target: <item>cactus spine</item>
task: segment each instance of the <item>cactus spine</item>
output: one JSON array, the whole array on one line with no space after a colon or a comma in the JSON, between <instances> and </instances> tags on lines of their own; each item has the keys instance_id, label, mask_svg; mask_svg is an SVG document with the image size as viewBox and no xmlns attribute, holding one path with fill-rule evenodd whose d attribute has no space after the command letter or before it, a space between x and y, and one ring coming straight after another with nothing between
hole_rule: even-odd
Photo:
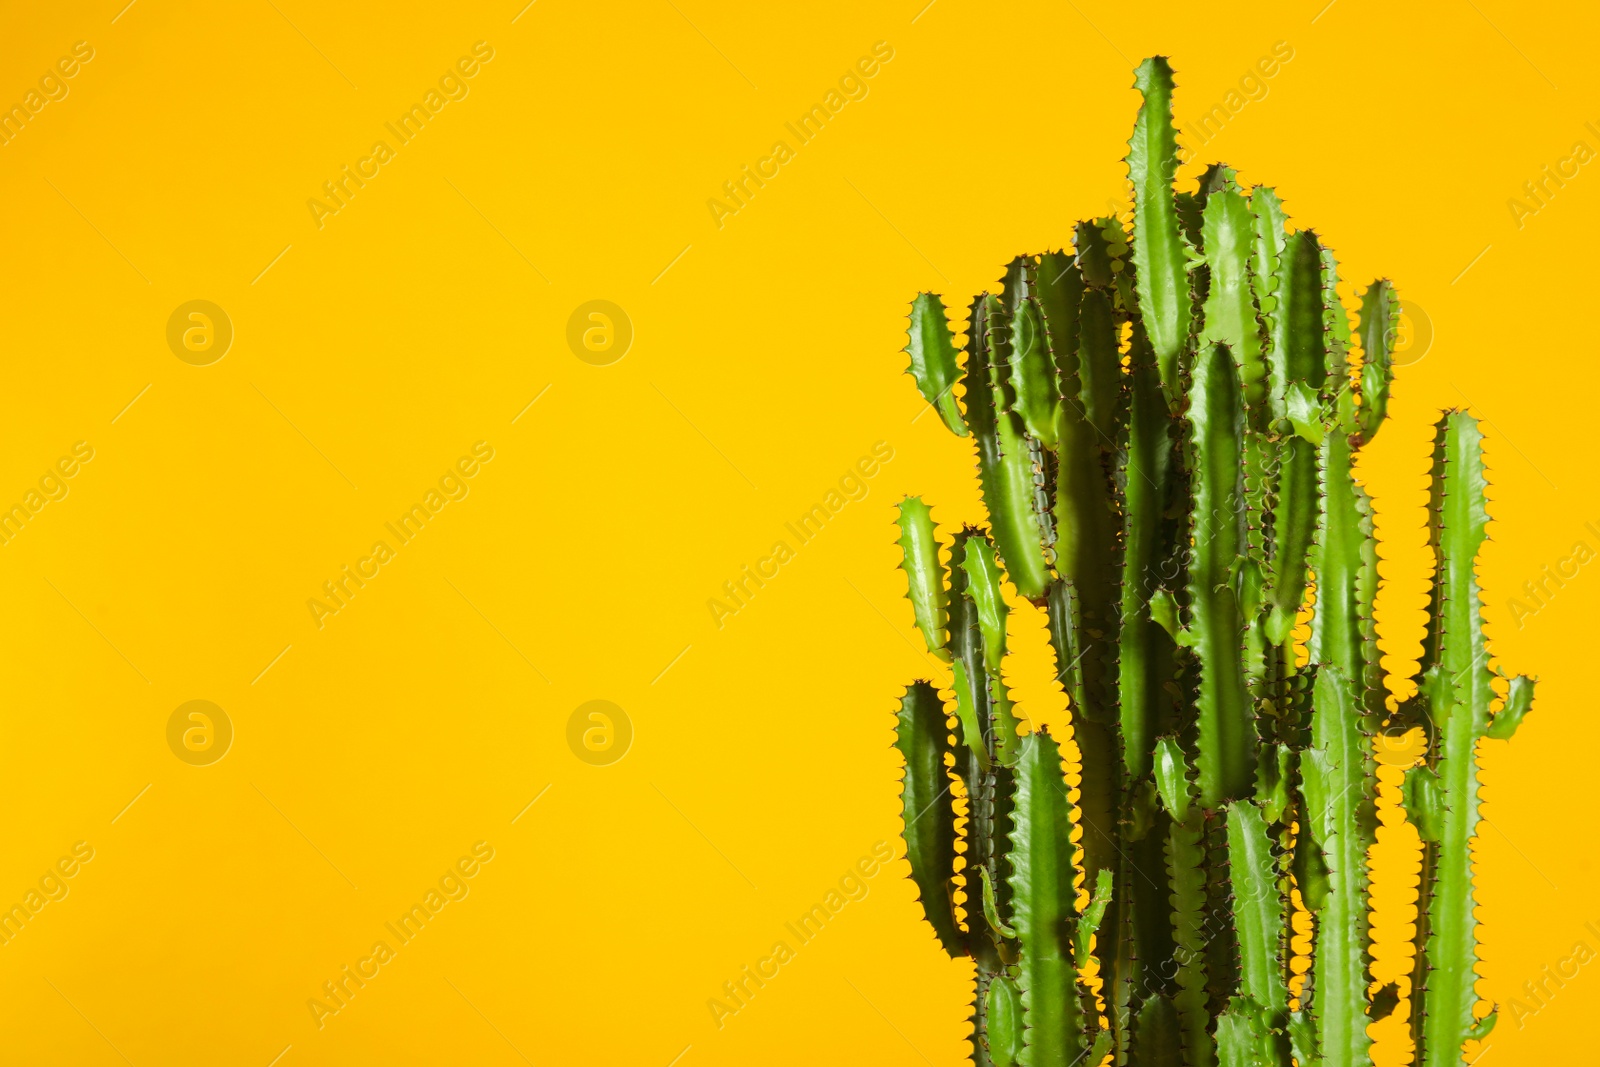
<instances>
[{"instance_id":1,"label":"cactus spine","mask_svg":"<svg viewBox=\"0 0 1600 1067\"><path fill-rule=\"evenodd\" d=\"M1456 1067L1495 1017L1476 1018L1471 842L1478 824L1477 742L1510 736L1532 704L1532 681L1512 678L1501 711L1482 630L1475 566L1487 520L1479 429L1464 411L1445 412L1436 437L1430 527L1436 568L1418 698L1396 705L1380 672L1373 607L1378 581L1370 502L1357 477L1359 455L1386 418L1399 303L1383 279L1366 288L1355 330L1338 298L1336 261L1311 230L1292 230L1271 188L1242 189L1232 169L1213 165L1195 193L1177 193L1172 69L1158 56L1137 68L1143 100L1127 158L1133 195L1130 233L1116 217L1080 222L1071 248L1013 260L998 288L968 305L965 346L958 346L942 300L924 292L912 304L907 351L915 384L952 433L973 437L988 523L941 538L924 501L900 504L900 542L913 618L931 654L951 667L945 690L920 680L904 691L898 721L906 852L927 918L947 954L975 961L972 1062L982 1065L1142 1064L1157 1067L1357 1067L1372 1063L1367 1027L1394 995L1370 996L1367 855L1376 833L1374 735L1424 727L1429 745L1401 791L1424 848L1409 1018L1423 1067ZM1024 733L1005 681L1007 610L1023 600L1046 613L1081 777L1075 806L1063 776L1063 745L1045 729ZM1308 974L1290 967L1294 909L1309 911L1314 941ZM1295 636L1310 598L1309 637Z\"/></svg>"}]
</instances>

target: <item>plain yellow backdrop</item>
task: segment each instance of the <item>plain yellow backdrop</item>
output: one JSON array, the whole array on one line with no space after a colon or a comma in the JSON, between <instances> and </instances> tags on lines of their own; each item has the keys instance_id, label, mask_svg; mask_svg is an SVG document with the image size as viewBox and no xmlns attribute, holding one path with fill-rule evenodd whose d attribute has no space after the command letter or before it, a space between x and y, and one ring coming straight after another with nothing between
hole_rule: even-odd
<instances>
[{"instance_id":1,"label":"plain yellow backdrop","mask_svg":"<svg viewBox=\"0 0 1600 1067\"><path fill-rule=\"evenodd\" d=\"M1487 827L1479 845L1484 997L1506 1004L1594 935L1594 715L1584 692L1600 578L1585 567L1530 613L1509 602L1595 534L1593 264L1600 181L1586 166L1519 212L1510 202L1583 143L1600 150L1592 11L1481 0L1408 5L1359 0L1262 5L896 2L771 5L679 0L338 4L105 0L9 8L0 20L0 103L19 102L82 40L94 53L0 152L0 504L19 503L80 440L94 455L0 552L4 725L0 746L0 905L22 900L78 841L94 855L0 952L1 1063L246 1064L956 1064L964 1054L964 969L938 953L896 859L803 947L786 929L897 829L898 799L890 730L899 685L928 673L894 567L893 502L921 492L945 524L981 518L967 447L926 417L899 355L909 297L929 288L963 304L1015 254L1068 244L1073 220L1119 207L1140 57L1170 54L1185 126L1222 104L1229 116L1183 172L1219 158L1278 188L1298 224L1324 233L1356 285L1391 276L1434 334L1395 384L1394 419L1363 463L1385 542L1384 645L1399 670L1418 648L1427 426L1441 406L1469 404L1486 419L1496 525L1481 567L1496 658L1542 678L1536 709L1514 742L1484 744ZM1600 971L1587 966L1489 1039L1501 1067L1591 1056ZM306 1003L352 966L479 841L494 852L452 901L323 1024ZM893 457L733 615L707 608L882 441ZM579 360L566 341L573 309L598 298L620 305L633 325L632 348L607 367ZM167 347L168 317L195 298L224 308L235 336L221 361L193 367ZM222 707L236 735L219 763L188 766L167 746L168 719L190 699ZM568 747L568 719L591 699L621 707L634 734L621 760L594 767ZM480 441L494 454L409 545L385 531ZM480 41L493 54L408 145L386 130ZM783 939L797 950L772 980L720 1027L706 1004ZM396 554L321 627L306 604L381 539ZM808 144L787 130L876 47L890 55ZM395 152L334 214L307 207L382 139ZM790 158L733 213L707 206L782 141ZM1244 97L1240 82L1282 41L1293 57ZM1060 711L1038 685L1021 693L1035 719Z\"/></svg>"}]
</instances>

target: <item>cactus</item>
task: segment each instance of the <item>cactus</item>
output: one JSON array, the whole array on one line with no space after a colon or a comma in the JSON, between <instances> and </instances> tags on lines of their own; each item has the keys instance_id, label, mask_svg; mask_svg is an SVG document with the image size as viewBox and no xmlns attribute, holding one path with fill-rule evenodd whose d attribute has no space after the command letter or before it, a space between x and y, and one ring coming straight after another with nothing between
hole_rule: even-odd
<instances>
[{"instance_id":1,"label":"cactus","mask_svg":"<svg viewBox=\"0 0 1600 1067\"><path fill-rule=\"evenodd\" d=\"M1139 65L1135 84L1144 97L1127 157L1134 204L1130 216L1078 223L1071 248L1014 259L997 288L969 303L962 346L940 297L923 292L912 303L907 351L917 389L956 436L973 438L987 522L942 537L921 498L900 503L900 547L914 623L947 676L906 688L897 720L906 854L925 915L945 953L974 961L972 1062L982 1065L1360 1066L1372 1063L1367 1026L1407 997L1418 1065L1455 1067L1494 1022L1477 1004L1471 844L1478 825L1477 743L1510 737L1532 705L1533 681L1519 676L1502 686L1487 656L1475 567L1487 520L1480 431L1470 414L1449 410L1438 423L1429 520L1435 567L1429 629L1412 699L1396 702L1381 672L1373 607L1379 581L1370 502L1358 476L1361 453L1386 420L1399 301L1387 279L1368 286L1353 324L1339 298L1337 262L1312 230L1293 230L1273 189L1243 187L1230 167L1211 166L1193 193L1177 192L1172 68L1158 56ZM1421 728L1428 740L1401 793L1424 850L1410 989L1371 989L1367 862L1376 827L1375 735ZM1030 607L1043 613L1072 718L1071 741L1025 728L1008 687L1007 616ZM1291 967L1295 910L1311 918L1310 969Z\"/></svg>"}]
</instances>

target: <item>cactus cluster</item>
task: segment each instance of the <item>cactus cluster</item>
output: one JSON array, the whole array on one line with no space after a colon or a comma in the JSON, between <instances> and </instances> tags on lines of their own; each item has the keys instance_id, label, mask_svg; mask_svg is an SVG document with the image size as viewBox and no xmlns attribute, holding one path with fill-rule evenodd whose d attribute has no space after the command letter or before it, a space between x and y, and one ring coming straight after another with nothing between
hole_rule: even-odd
<instances>
[{"instance_id":1,"label":"cactus cluster","mask_svg":"<svg viewBox=\"0 0 1600 1067\"><path fill-rule=\"evenodd\" d=\"M1291 230L1271 188L1243 189L1230 168L1212 165L1193 192L1177 192L1171 66L1157 56L1136 70L1142 103L1128 154L1132 214L1078 223L1073 249L1014 259L999 288L972 300L961 349L940 298L922 293L911 306L908 353L917 388L954 434L973 437L988 524L941 537L923 500L908 497L898 512L908 597L930 654L949 665L948 686L912 683L897 713L906 853L926 917L947 953L975 961L972 1054L974 1064L1331 1067L1371 1063L1369 1024L1408 1003L1418 1065L1455 1067L1495 1018L1478 1016L1471 846L1479 818L1476 747L1480 737L1508 738L1532 703L1532 681L1500 678L1488 662L1475 564L1487 521L1480 430L1465 411L1446 411L1437 426L1429 513L1434 571L1428 633L1417 677L1390 687L1380 668L1373 605L1379 579L1370 505L1353 463L1384 422L1399 310L1390 282L1371 283L1353 325L1337 294L1336 261L1311 230ZM1404 808L1424 844L1410 985L1377 987L1370 974L1367 856L1375 837L1378 737L1421 731L1427 747L1405 776ZM1025 733L1007 685L1007 608L1026 600L1044 613L1071 716L1070 778L1060 741L1043 728Z\"/></svg>"}]
</instances>

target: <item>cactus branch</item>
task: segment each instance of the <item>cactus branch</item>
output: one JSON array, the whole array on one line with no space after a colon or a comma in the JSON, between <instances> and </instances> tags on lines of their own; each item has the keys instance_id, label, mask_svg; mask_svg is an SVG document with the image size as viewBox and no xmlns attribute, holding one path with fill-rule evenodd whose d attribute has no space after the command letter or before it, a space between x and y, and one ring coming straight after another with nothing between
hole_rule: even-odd
<instances>
[{"instance_id":1,"label":"cactus branch","mask_svg":"<svg viewBox=\"0 0 1600 1067\"><path fill-rule=\"evenodd\" d=\"M954 869L956 836L950 793L950 780L944 757L948 750L945 708L933 687L925 681L908 686L901 702L895 745L905 757L906 769L902 787L902 832L914 882L918 887L925 914L944 948L953 958L965 954L965 946L956 926L951 881Z\"/></svg>"},{"instance_id":2,"label":"cactus branch","mask_svg":"<svg viewBox=\"0 0 1600 1067\"><path fill-rule=\"evenodd\" d=\"M1073 1067L1083 1047L1070 934L1075 927L1073 875L1067 798L1058 746L1046 731L1025 738L1016 770L1016 803L1013 810L1010 855L1013 920L1021 947L1019 983L1022 999L1025 1044L1019 1062L1029 1067Z\"/></svg>"},{"instance_id":3,"label":"cactus branch","mask_svg":"<svg viewBox=\"0 0 1600 1067\"><path fill-rule=\"evenodd\" d=\"M1170 404L1175 406L1182 391L1180 358L1190 334L1191 298L1187 273L1188 264L1172 186L1177 164L1176 132L1172 123L1171 99L1174 85L1172 70L1165 57L1145 59L1136 72L1135 84L1144 97L1130 144L1127 162L1134 191L1134 238L1131 245L1140 307L1157 359L1161 380Z\"/></svg>"}]
</instances>

